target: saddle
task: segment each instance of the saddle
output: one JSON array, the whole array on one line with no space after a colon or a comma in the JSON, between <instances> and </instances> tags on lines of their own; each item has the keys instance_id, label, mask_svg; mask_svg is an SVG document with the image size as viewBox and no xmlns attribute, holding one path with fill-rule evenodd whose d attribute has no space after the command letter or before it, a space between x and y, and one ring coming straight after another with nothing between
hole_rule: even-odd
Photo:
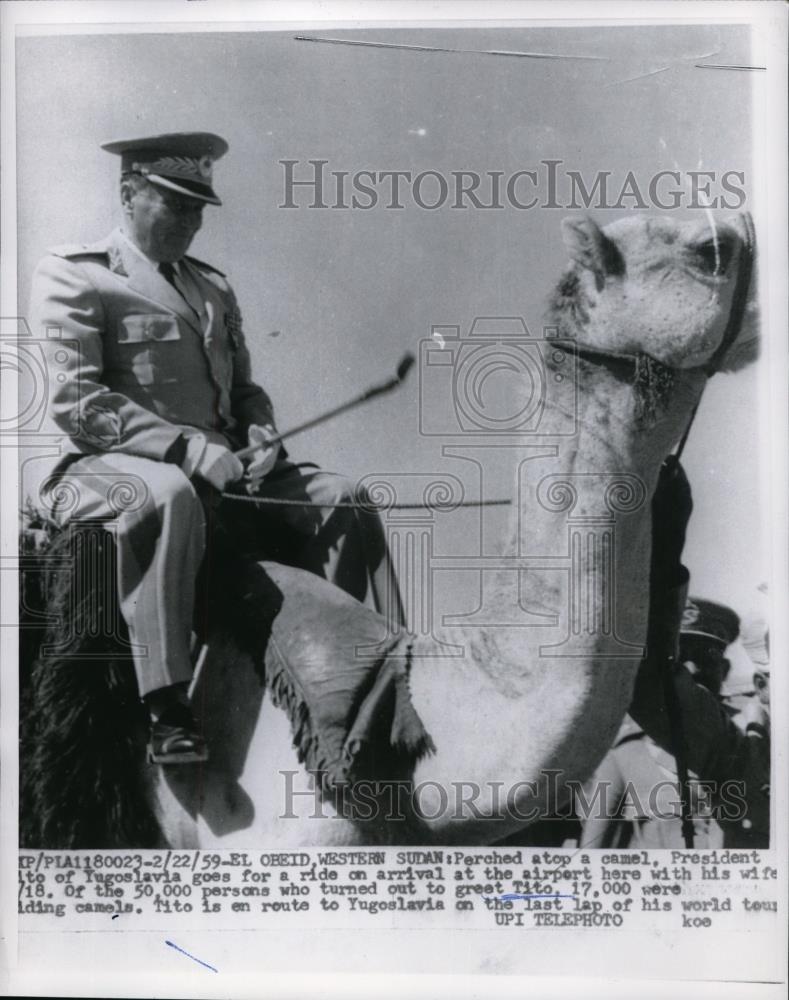
<instances>
[{"instance_id":1,"label":"saddle","mask_svg":"<svg viewBox=\"0 0 789 1000\"><path fill-rule=\"evenodd\" d=\"M138 696L128 635L115 596L115 544L102 523L82 522L62 528L29 510L21 534L20 576L20 846L39 849L153 847L160 842L159 824L149 808L145 759L148 716ZM359 779L390 780L407 776L420 756L434 748L412 704L407 684L414 637L404 632L386 637L384 619L325 581L306 572L275 563L238 565L237 552L212 564L211 580L203 583L198 618L204 629L220 627L251 657L274 702L288 714L297 756L335 803L343 787ZM278 601L279 582L286 583L289 601ZM321 588L320 612L315 611L314 588ZM328 601L332 608L332 629L324 621ZM97 566L104 584L95 586Z\"/></svg>"}]
</instances>

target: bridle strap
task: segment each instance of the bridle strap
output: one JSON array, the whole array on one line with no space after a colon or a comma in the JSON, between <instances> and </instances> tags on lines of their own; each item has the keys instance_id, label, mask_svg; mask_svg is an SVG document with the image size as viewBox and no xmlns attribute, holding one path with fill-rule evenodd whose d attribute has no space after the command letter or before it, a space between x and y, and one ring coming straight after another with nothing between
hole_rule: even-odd
<instances>
[{"instance_id":1,"label":"bridle strap","mask_svg":"<svg viewBox=\"0 0 789 1000\"><path fill-rule=\"evenodd\" d=\"M742 217L745 231L742 248L738 262L738 272L727 326L718 348L706 364L705 369L708 377L712 376L718 369L724 356L731 347L740 332L748 299L754 263L755 235L753 221L750 213L744 213Z\"/></svg>"},{"instance_id":2,"label":"bridle strap","mask_svg":"<svg viewBox=\"0 0 789 1000\"><path fill-rule=\"evenodd\" d=\"M574 353L576 357L594 364L600 364L614 367L618 365L631 369L634 373L638 364L638 356L634 354L607 351L575 342Z\"/></svg>"},{"instance_id":3,"label":"bridle strap","mask_svg":"<svg viewBox=\"0 0 789 1000\"><path fill-rule=\"evenodd\" d=\"M738 271L727 325L720 343L711 357L702 368L709 379L718 370L723 358L730 349L740 332L748 299L753 272L755 245L755 233L751 213L743 213L742 217L744 229L743 243L738 262ZM639 355L606 351L575 342L575 356L594 364L627 367L634 374L638 369ZM687 441L698 407L698 403L692 413L675 453L676 457L680 457Z\"/></svg>"},{"instance_id":4,"label":"bridle strap","mask_svg":"<svg viewBox=\"0 0 789 1000\"><path fill-rule=\"evenodd\" d=\"M733 344L740 332L748 299L753 272L755 245L755 233L751 213L744 213L742 217L745 230L743 244L738 263L738 270L728 322L721 341L716 350L704 367L705 373L708 378L715 374L719 367L723 358ZM687 425L674 454L676 458L680 458L686 444L698 410L698 402L692 412Z\"/></svg>"}]
</instances>

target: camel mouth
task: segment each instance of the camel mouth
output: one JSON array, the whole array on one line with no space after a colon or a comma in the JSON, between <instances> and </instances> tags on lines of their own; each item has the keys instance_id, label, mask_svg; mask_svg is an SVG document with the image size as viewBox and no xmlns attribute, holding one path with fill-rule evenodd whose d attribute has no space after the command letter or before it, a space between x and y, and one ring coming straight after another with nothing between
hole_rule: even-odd
<instances>
[{"instance_id":1,"label":"camel mouth","mask_svg":"<svg viewBox=\"0 0 789 1000\"><path fill-rule=\"evenodd\" d=\"M579 376L586 372L591 375L596 370L604 369L620 382L629 384L632 388L635 401L635 419L639 429L653 426L662 411L666 409L672 397L672 391L682 370L669 365L644 351L621 353L576 344L576 354Z\"/></svg>"},{"instance_id":2,"label":"camel mouth","mask_svg":"<svg viewBox=\"0 0 789 1000\"><path fill-rule=\"evenodd\" d=\"M633 390L635 398L635 413L637 425L641 428L650 427L656 423L661 412L666 410L672 397L678 370L642 352L636 356Z\"/></svg>"}]
</instances>

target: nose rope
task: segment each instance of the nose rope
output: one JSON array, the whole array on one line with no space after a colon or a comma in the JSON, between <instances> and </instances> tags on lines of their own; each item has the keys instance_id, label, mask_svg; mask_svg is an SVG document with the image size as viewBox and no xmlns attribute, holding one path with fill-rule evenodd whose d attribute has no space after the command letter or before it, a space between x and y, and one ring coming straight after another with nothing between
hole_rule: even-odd
<instances>
[{"instance_id":1,"label":"nose rope","mask_svg":"<svg viewBox=\"0 0 789 1000\"><path fill-rule=\"evenodd\" d=\"M700 400L694 407L685 429L674 454L677 461L680 459L690 434L700 403Z\"/></svg>"}]
</instances>

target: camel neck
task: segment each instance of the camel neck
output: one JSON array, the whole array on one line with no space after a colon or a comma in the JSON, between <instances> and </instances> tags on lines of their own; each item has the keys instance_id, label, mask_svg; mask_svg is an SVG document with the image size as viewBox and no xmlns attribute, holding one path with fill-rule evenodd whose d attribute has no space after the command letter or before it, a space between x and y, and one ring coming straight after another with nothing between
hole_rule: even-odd
<instances>
[{"instance_id":1,"label":"camel neck","mask_svg":"<svg viewBox=\"0 0 789 1000\"><path fill-rule=\"evenodd\" d=\"M640 385L638 363L622 365L592 364L580 360L575 416L575 433L560 438L553 464L556 471L641 475L647 485L653 486L660 464L681 437L706 384L706 376L698 369L684 371L663 369L653 380L658 387L651 386L649 368ZM548 401L544 424L545 436L550 435L559 424L567 426L567 414L554 411Z\"/></svg>"},{"instance_id":2,"label":"camel neck","mask_svg":"<svg viewBox=\"0 0 789 1000\"><path fill-rule=\"evenodd\" d=\"M632 644L642 643L648 598L648 570L651 539L650 503L662 462L682 435L707 379L699 373L675 373L669 399L660 404L651 420L639 415L641 409L631 383L604 366L588 366L578 381L576 432L571 436L550 436L555 427L567 428L567 414L547 404L539 441L552 444L555 453L523 462L514 495L521 505L514 510L500 555L525 558L542 557L520 574L506 568L496 572L491 587L500 607L514 607L513 587L517 593L517 603L530 612L558 622L558 630L566 632L572 599L570 579L587 591L599 593L617 609L619 634ZM528 647L545 643L547 634L544 629L504 628L494 630L485 639L489 661L499 663L502 674L512 679L518 674L510 669ZM608 643L610 638L589 627L577 643L593 656L598 642ZM612 580L601 580L601 553L610 552ZM489 657L491 642L497 647L497 657Z\"/></svg>"}]
</instances>

